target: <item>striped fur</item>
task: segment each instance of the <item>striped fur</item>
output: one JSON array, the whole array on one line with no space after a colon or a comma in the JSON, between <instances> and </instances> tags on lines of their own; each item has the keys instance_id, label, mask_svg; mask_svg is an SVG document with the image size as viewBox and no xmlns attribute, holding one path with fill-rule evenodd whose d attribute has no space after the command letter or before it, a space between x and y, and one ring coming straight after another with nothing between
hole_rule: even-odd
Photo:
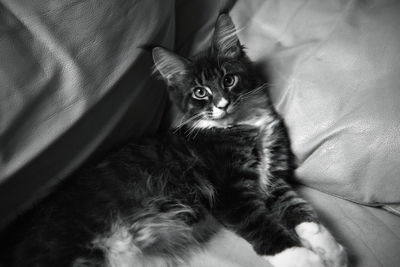
<instances>
[{"instance_id":1,"label":"striped fur","mask_svg":"<svg viewBox=\"0 0 400 267\"><path fill-rule=\"evenodd\" d=\"M280 253L270 259L272 263L281 267L288 255L300 255L305 266L315 266L322 261L325 266L340 267L346 266L344 250L318 221L313 209L293 191L288 183L294 176L294 165L288 137L283 121L275 111L269 99L266 84L256 75L252 64L245 54L235 33L235 28L228 15L221 15L217 22L212 45L207 51L189 60L158 47L152 52L156 67L168 83L170 96L176 106L184 115L173 130L155 137L132 141L99 162L82 168L58 186L55 190L0 235L0 266L96 266L111 267L134 266L185 266L191 255L203 247L223 225L248 241L259 255L268 255ZM193 98L193 88L203 88L208 95L203 99ZM225 75L234 75L238 82L231 86L224 85Z\"/></svg>"}]
</instances>

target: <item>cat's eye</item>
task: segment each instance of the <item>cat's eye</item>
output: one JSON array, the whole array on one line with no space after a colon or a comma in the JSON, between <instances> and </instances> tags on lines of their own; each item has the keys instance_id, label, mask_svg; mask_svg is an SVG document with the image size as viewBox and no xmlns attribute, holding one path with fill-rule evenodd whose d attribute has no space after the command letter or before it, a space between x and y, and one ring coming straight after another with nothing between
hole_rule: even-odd
<instances>
[{"instance_id":1,"label":"cat's eye","mask_svg":"<svg viewBox=\"0 0 400 267\"><path fill-rule=\"evenodd\" d=\"M192 94L195 99L203 99L207 97L208 95L208 94L207 90L201 87L195 87Z\"/></svg>"},{"instance_id":2,"label":"cat's eye","mask_svg":"<svg viewBox=\"0 0 400 267\"><path fill-rule=\"evenodd\" d=\"M223 84L224 88L228 88L228 89L233 87L237 84L238 80L238 79L237 75L229 74L228 74L224 76L223 80Z\"/></svg>"}]
</instances>

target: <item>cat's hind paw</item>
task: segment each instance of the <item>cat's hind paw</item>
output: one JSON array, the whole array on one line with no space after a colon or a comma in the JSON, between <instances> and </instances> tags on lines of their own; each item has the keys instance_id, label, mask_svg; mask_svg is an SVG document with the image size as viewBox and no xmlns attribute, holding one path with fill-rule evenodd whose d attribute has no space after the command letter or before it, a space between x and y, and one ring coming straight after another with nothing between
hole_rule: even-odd
<instances>
[{"instance_id":1,"label":"cat's hind paw","mask_svg":"<svg viewBox=\"0 0 400 267\"><path fill-rule=\"evenodd\" d=\"M274 267L325 267L323 261L319 255L312 251L306 248L302 247L293 247L285 250L272 256L263 256L264 259L269 261Z\"/></svg>"},{"instance_id":2,"label":"cat's hind paw","mask_svg":"<svg viewBox=\"0 0 400 267\"><path fill-rule=\"evenodd\" d=\"M346 253L344 249L335 239L330 233L323 225L311 222L305 222L296 226L295 230L301 241L303 246L310 249L319 255L322 259L324 263L324 266L331 267L347 267L347 257Z\"/></svg>"}]
</instances>

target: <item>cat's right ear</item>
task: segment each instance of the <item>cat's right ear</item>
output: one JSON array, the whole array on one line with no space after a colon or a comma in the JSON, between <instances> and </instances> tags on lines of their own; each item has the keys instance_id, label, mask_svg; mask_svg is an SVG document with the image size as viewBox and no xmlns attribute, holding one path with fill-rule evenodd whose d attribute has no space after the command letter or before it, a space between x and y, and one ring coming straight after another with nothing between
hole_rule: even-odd
<instances>
[{"instance_id":1,"label":"cat's right ear","mask_svg":"<svg viewBox=\"0 0 400 267\"><path fill-rule=\"evenodd\" d=\"M172 85L179 82L183 80L189 70L190 61L164 48L160 47L155 47L152 51L153 60L156 68L164 79L166 80L169 85Z\"/></svg>"}]
</instances>

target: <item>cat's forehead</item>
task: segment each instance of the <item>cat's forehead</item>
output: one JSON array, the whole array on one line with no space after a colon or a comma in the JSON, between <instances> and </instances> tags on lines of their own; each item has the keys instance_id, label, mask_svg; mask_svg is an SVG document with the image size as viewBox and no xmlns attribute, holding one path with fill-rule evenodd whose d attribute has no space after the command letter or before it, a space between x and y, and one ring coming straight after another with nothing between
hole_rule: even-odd
<instances>
[{"instance_id":1,"label":"cat's forehead","mask_svg":"<svg viewBox=\"0 0 400 267\"><path fill-rule=\"evenodd\" d=\"M228 73L235 73L244 71L242 64L238 61L227 60L222 58L210 57L204 56L206 57L201 57L196 59L193 63L193 68L194 66L193 72L194 76L201 82L212 81L216 79L219 79Z\"/></svg>"},{"instance_id":2,"label":"cat's forehead","mask_svg":"<svg viewBox=\"0 0 400 267\"><path fill-rule=\"evenodd\" d=\"M221 78L224 74L222 70L220 68L213 66L214 67L203 68L198 70L195 75L196 79L197 82L201 84L205 84L208 82L210 82Z\"/></svg>"},{"instance_id":3,"label":"cat's forehead","mask_svg":"<svg viewBox=\"0 0 400 267\"><path fill-rule=\"evenodd\" d=\"M197 58L193 62L192 69L193 67L192 72L194 79L196 83L203 84L207 83L207 81L212 81L218 79L223 76L223 72L218 63L214 61L211 59L204 57L200 57L202 58Z\"/></svg>"}]
</instances>

